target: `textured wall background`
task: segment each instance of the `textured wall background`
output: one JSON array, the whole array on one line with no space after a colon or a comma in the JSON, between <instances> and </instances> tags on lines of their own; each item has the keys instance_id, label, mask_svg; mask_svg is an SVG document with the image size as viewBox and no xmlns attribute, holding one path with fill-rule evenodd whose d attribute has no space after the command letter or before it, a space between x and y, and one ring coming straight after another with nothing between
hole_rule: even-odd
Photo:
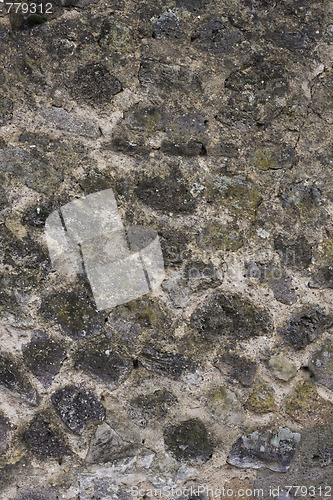
<instances>
[{"instance_id":1,"label":"textured wall background","mask_svg":"<svg viewBox=\"0 0 333 500\"><path fill-rule=\"evenodd\" d=\"M314 486L303 491L303 498L332 497L333 437L333 346L332 342L333 234L332 124L333 118L333 39L332 2L304 0L180 0L116 1L61 0L45 18L12 11L0 17L0 177L1 285L0 406L1 500L130 499L139 486L147 498L159 495L151 489L164 489L163 498L207 499L207 488L229 488L228 498L239 498L238 488L247 488L246 498L257 498L253 488L264 488L263 498L288 498L285 490L271 495L268 488L289 485ZM85 277L65 278L52 270L43 237L45 219L51 211L80 196L112 187L125 224L142 224L159 231L165 259L166 278L157 296L149 295L105 313L96 312ZM197 497L185 488L206 487Z\"/></svg>"}]
</instances>

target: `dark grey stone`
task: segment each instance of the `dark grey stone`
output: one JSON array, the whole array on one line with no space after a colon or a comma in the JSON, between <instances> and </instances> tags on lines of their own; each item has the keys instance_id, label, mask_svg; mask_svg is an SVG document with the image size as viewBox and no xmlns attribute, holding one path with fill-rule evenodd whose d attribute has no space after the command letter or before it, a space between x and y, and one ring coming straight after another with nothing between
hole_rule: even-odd
<instances>
[{"instance_id":1,"label":"dark grey stone","mask_svg":"<svg viewBox=\"0 0 333 500\"><path fill-rule=\"evenodd\" d=\"M281 336L297 350L303 349L310 343L317 339L324 331L331 327L333 321L333 317L330 315L326 315L321 308L314 306L315 307L304 309L304 310L292 315L283 328L279 328L278 330Z\"/></svg>"},{"instance_id":2,"label":"dark grey stone","mask_svg":"<svg viewBox=\"0 0 333 500\"><path fill-rule=\"evenodd\" d=\"M56 458L58 459L70 453L70 451L63 437L59 432L55 431L53 426L47 416L42 413L36 416L23 436L23 439L29 451L40 460L43 460L47 458Z\"/></svg>"},{"instance_id":3,"label":"dark grey stone","mask_svg":"<svg viewBox=\"0 0 333 500\"><path fill-rule=\"evenodd\" d=\"M178 460L182 462L195 463L201 464L207 462L212 457L213 451L213 445L210 440L209 435L205 426L201 420L197 419L190 419L173 426L172 425L167 427L164 432L164 439L166 447L174 456Z\"/></svg>"},{"instance_id":4,"label":"dark grey stone","mask_svg":"<svg viewBox=\"0 0 333 500\"><path fill-rule=\"evenodd\" d=\"M21 397L28 402L34 405L38 404L39 400L39 396L36 389L31 384L26 376L21 369L21 361L16 360L12 354L2 352L0 355L0 385L13 393L13 394Z\"/></svg>"},{"instance_id":5,"label":"dark grey stone","mask_svg":"<svg viewBox=\"0 0 333 500\"><path fill-rule=\"evenodd\" d=\"M82 387L71 385L73 386L68 386L58 391L52 395L51 400L62 420L68 427L73 432L77 434L82 434L89 420L98 423L104 419L105 411L103 405L91 390L87 390Z\"/></svg>"},{"instance_id":6,"label":"dark grey stone","mask_svg":"<svg viewBox=\"0 0 333 500\"><path fill-rule=\"evenodd\" d=\"M62 345L57 341L49 336L44 332L40 331L41 332L36 332L32 338L31 342L22 346L23 358L26 365L29 369L42 384L44 387L48 387L52 384L54 377L58 374L67 355L66 351Z\"/></svg>"},{"instance_id":7,"label":"dark grey stone","mask_svg":"<svg viewBox=\"0 0 333 500\"><path fill-rule=\"evenodd\" d=\"M234 444L230 453L226 461L231 465L243 468L255 468L253 469L267 468L274 471L285 472L290 468L294 459L300 439L300 434L292 432L287 428L280 428L276 430L255 431L248 435L242 437Z\"/></svg>"},{"instance_id":8,"label":"dark grey stone","mask_svg":"<svg viewBox=\"0 0 333 500\"><path fill-rule=\"evenodd\" d=\"M197 309L193 314L191 318L191 323L193 327L197 329L199 333L204 339L209 340L221 338L243 339L263 335L269 335L272 331L272 320L270 315L265 311L255 307L253 304L241 296L236 294L232 294L228 292L218 291L209 296Z\"/></svg>"}]
</instances>

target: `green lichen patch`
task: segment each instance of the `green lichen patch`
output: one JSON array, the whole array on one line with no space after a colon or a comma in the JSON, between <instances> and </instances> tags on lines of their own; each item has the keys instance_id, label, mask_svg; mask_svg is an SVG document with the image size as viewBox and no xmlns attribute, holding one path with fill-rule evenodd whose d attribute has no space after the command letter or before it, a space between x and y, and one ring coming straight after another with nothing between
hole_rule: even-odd
<instances>
[{"instance_id":1,"label":"green lichen patch","mask_svg":"<svg viewBox=\"0 0 333 500\"><path fill-rule=\"evenodd\" d=\"M275 404L274 395L274 391L272 387L267 383L262 380L258 379L251 388L251 391L248 398L246 403L246 407L250 410L256 413L265 413L273 411Z\"/></svg>"},{"instance_id":2,"label":"green lichen patch","mask_svg":"<svg viewBox=\"0 0 333 500\"><path fill-rule=\"evenodd\" d=\"M250 180L240 178L214 175L207 178L204 196L209 203L213 203L222 202L234 212L237 213L246 213L252 217L263 200L261 190Z\"/></svg>"},{"instance_id":3,"label":"green lichen patch","mask_svg":"<svg viewBox=\"0 0 333 500\"><path fill-rule=\"evenodd\" d=\"M0 355L0 385L7 389L15 395L20 397L29 403L35 405L39 403L39 397L35 388L33 387L21 368L21 361L15 359L13 355L9 353L2 352Z\"/></svg>"},{"instance_id":4,"label":"green lichen patch","mask_svg":"<svg viewBox=\"0 0 333 500\"><path fill-rule=\"evenodd\" d=\"M104 324L104 318L102 314L98 313L88 290L83 287L80 289L75 289L71 291L63 291L47 296L43 300L40 310L45 319L49 320L59 325L62 331L73 338L87 337L101 332Z\"/></svg>"},{"instance_id":5,"label":"green lichen patch","mask_svg":"<svg viewBox=\"0 0 333 500\"><path fill-rule=\"evenodd\" d=\"M164 440L166 447L178 461L196 464L198 464L207 462L212 456L213 452L213 446L206 428L203 422L198 419L189 419L177 425L167 427L164 432Z\"/></svg>"},{"instance_id":6,"label":"green lichen patch","mask_svg":"<svg viewBox=\"0 0 333 500\"><path fill-rule=\"evenodd\" d=\"M194 312L191 318L191 324L199 333L202 338L208 341L225 338L228 339L239 340L262 335L269 335L272 331L272 320L269 314L265 311L256 307L246 299L237 294L232 294L228 292L219 291L210 295Z\"/></svg>"},{"instance_id":7,"label":"green lichen patch","mask_svg":"<svg viewBox=\"0 0 333 500\"><path fill-rule=\"evenodd\" d=\"M43 385L45 388L51 385L54 378L59 372L62 364L66 356L66 351L64 345L50 337L44 332L37 332L33 337L30 343L22 346L23 356L24 362L29 369Z\"/></svg>"},{"instance_id":8,"label":"green lichen patch","mask_svg":"<svg viewBox=\"0 0 333 500\"><path fill-rule=\"evenodd\" d=\"M242 235L240 230L236 227L229 227L225 225L218 223L210 223L203 228L198 237L198 243L202 248L207 249L211 249L215 251L219 250L223 252L228 251L234 252L238 250L242 247L244 243Z\"/></svg>"},{"instance_id":9,"label":"green lichen patch","mask_svg":"<svg viewBox=\"0 0 333 500\"><path fill-rule=\"evenodd\" d=\"M234 425L243 422L244 418L244 411L241 404L234 393L226 386L218 386L210 389L204 396L205 403L208 409L215 418L221 421Z\"/></svg>"},{"instance_id":10,"label":"green lichen patch","mask_svg":"<svg viewBox=\"0 0 333 500\"><path fill-rule=\"evenodd\" d=\"M290 396L286 400L285 405L286 413L298 422L305 426L309 426L315 424L324 424L332 421L333 413L333 404L323 399L317 392L314 385L310 382L306 381L301 381L295 388Z\"/></svg>"},{"instance_id":11,"label":"green lichen patch","mask_svg":"<svg viewBox=\"0 0 333 500\"><path fill-rule=\"evenodd\" d=\"M160 420L166 417L168 411L178 400L171 392L165 389L159 389L150 394L139 395L131 400L128 411L128 415L141 427L145 427L154 420L157 419L160 423Z\"/></svg>"}]
</instances>

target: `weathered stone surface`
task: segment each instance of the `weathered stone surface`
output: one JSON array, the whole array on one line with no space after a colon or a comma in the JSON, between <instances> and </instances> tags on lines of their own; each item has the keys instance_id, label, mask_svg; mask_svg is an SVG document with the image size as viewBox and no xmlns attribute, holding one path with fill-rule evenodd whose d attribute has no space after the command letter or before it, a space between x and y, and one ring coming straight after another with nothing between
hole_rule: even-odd
<instances>
[{"instance_id":1,"label":"weathered stone surface","mask_svg":"<svg viewBox=\"0 0 333 500\"><path fill-rule=\"evenodd\" d=\"M0 414L0 456L5 452L7 448L10 441L10 436L12 431L14 427L6 417L2 414Z\"/></svg>"},{"instance_id":2,"label":"weathered stone surface","mask_svg":"<svg viewBox=\"0 0 333 500\"><path fill-rule=\"evenodd\" d=\"M146 346L140 354L139 359L143 366L150 370L150 371L159 373L167 377L177 379L186 371L193 371L195 367L192 360L181 353L175 352L170 352L158 350L151 346Z\"/></svg>"},{"instance_id":3,"label":"weathered stone surface","mask_svg":"<svg viewBox=\"0 0 333 500\"><path fill-rule=\"evenodd\" d=\"M290 240L290 235L278 235L274 241L274 246L277 252L279 253L282 265L302 270L307 268L310 266L312 258L312 250L311 246L308 241L303 235L294 240Z\"/></svg>"},{"instance_id":4,"label":"weathered stone surface","mask_svg":"<svg viewBox=\"0 0 333 500\"><path fill-rule=\"evenodd\" d=\"M70 453L70 451L63 437L55 428L45 414L41 413L36 416L23 436L23 439L29 451L40 460L44 460L50 458L58 459Z\"/></svg>"},{"instance_id":5,"label":"weathered stone surface","mask_svg":"<svg viewBox=\"0 0 333 500\"><path fill-rule=\"evenodd\" d=\"M61 343L50 337L44 331L39 331L34 334L30 343L26 344L22 346L23 358L26 365L29 369L43 385L44 387L48 387L52 384L54 377L58 374L67 355L66 351Z\"/></svg>"},{"instance_id":6,"label":"weathered stone surface","mask_svg":"<svg viewBox=\"0 0 333 500\"><path fill-rule=\"evenodd\" d=\"M21 369L21 363L14 358L14 356L9 353L2 352L0 355L0 385L8 390L15 395L20 397L24 400L31 404L35 405L39 402L39 397L37 391L31 384L29 380Z\"/></svg>"},{"instance_id":7,"label":"weathered stone surface","mask_svg":"<svg viewBox=\"0 0 333 500\"><path fill-rule=\"evenodd\" d=\"M97 377L112 388L114 388L119 385L122 381L128 377L133 367L132 361L122 354L114 349L112 342L102 338L97 342L91 344L87 344L77 350L75 357L75 368Z\"/></svg>"},{"instance_id":8,"label":"weathered stone surface","mask_svg":"<svg viewBox=\"0 0 333 500\"><path fill-rule=\"evenodd\" d=\"M293 432L286 428L280 428L276 430L256 431L248 435L242 437L234 444L230 453L227 458L227 462L232 465L243 468L249 467L254 469L267 468L274 471L281 472L286 472L291 466L295 456L299 442L301 437L299 433Z\"/></svg>"},{"instance_id":9,"label":"weathered stone surface","mask_svg":"<svg viewBox=\"0 0 333 500\"><path fill-rule=\"evenodd\" d=\"M291 288L291 277L286 274L284 270L276 266L272 263L267 264L253 263L246 263L247 276L258 279L263 283L269 285L273 292L275 299L284 304L291 305L298 301L295 292Z\"/></svg>"},{"instance_id":10,"label":"weathered stone surface","mask_svg":"<svg viewBox=\"0 0 333 500\"><path fill-rule=\"evenodd\" d=\"M320 396L311 382L303 381L297 384L293 390L291 395L287 397L285 404L286 412L296 421L305 426L310 426L314 424L320 425L331 422L333 414L333 405L331 402L327 401Z\"/></svg>"},{"instance_id":11,"label":"weathered stone surface","mask_svg":"<svg viewBox=\"0 0 333 500\"><path fill-rule=\"evenodd\" d=\"M244 421L244 410L241 403L233 392L226 386L217 386L219 387L214 387L208 391L204 398L208 409L214 417L222 422L225 422L231 425L239 424Z\"/></svg>"},{"instance_id":12,"label":"weathered stone surface","mask_svg":"<svg viewBox=\"0 0 333 500\"><path fill-rule=\"evenodd\" d=\"M159 421L166 416L168 411L178 400L171 392L165 389L159 389L151 394L140 395L131 400L128 414L139 426L144 427L149 423L155 419Z\"/></svg>"},{"instance_id":13,"label":"weathered stone surface","mask_svg":"<svg viewBox=\"0 0 333 500\"><path fill-rule=\"evenodd\" d=\"M331 390L333 390L333 346L331 341L328 341L327 343L321 346L319 350L315 351L310 357L308 365L310 370L314 375L315 381L327 387Z\"/></svg>"},{"instance_id":14,"label":"weathered stone surface","mask_svg":"<svg viewBox=\"0 0 333 500\"><path fill-rule=\"evenodd\" d=\"M90 295L82 286L82 289L78 289L70 291L62 291L45 297L41 306L41 312L46 319L54 322L60 325L62 332L74 338L87 337L101 332L104 324L104 318L102 314L98 313Z\"/></svg>"},{"instance_id":15,"label":"weathered stone surface","mask_svg":"<svg viewBox=\"0 0 333 500\"><path fill-rule=\"evenodd\" d=\"M141 447L130 442L125 441L122 437L107 424L103 423L98 428L90 443L90 447L86 459L87 462L96 464L113 463L134 457L139 454L142 448Z\"/></svg>"},{"instance_id":16,"label":"weathered stone surface","mask_svg":"<svg viewBox=\"0 0 333 500\"><path fill-rule=\"evenodd\" d=\"M265 311L256 307L250 302L239 295L227 292L219 291L208 297L197 309L192 316L191 321L192 326L197 329L200 334L204 339L208 340L225 338L230 339L239 340L262 335L269 335L272 330L272 321L270 315Z\"/></svg>"},{"instance_id":17,"label":"weathered stone surface","mask_svg":"<svg viewBox=\"0 0 333 500\"><path fill-rule=\"evenodd\" d=\"M202 421L198 419L189 419L177 425L167 427L164 432L164 439L166 447L174 456L177 460L189 463L205 463L212 457L213 451L213 446L206 428Z\"/></svg>"},{"instance_id":18,"label":"weathered stone surface","mask_svg":"<svg viewBox=\"0 0 333 500\"><path fill-rule=\"evenodd\" d=\"M229 352L225 352L215 361L214 365L223 373L236 380L246 387L250 387L252 385L257 369L257 364L254 362L248 359Z\"/></svg>"},{"instance_id":19,"label":"weathered stone surface","mask_svg":"<svg viewBox=\"0 0 333 500\"><path fill-rule=\"evenodd\" d=\"M93 139L97 139L100 134L98 129L94 123L76 116L72 113L67 112L64 108L42 108L38 111L42 118L46 120L48 127L53 128L60 130L63 130L73 135L77 135L87 137Z\"/></svg>"},{"instance_id":20,"label":"weathered stone surface","mask_svg":"<svg viewBox=\"0 0 333 500\"><path fill-rule=\"evenodd\" d=\"M87 425L88 421L92 421L97 423L103 421L105 414L105 410L102 403L100 401L91 390L87 390L82 387L71 385L73 386L68 386L58 391L52 395L51 400L62 420L68 427L73 432L77 434L82 434Z\"/></svg>"},{"instance_id":21,"label":"weathered stone surface","mask_svg":"<svg viewBox=\"0 0 333 500\"><path fill-rule=\"evenodd\" d=\"M317 339L320 335L332 325L333 321L333 317L330 315L326 315L322 309L318 307L308 307L308 308L296 313L291 316L283 328L278 330L282 337L297 350L303 349L310 343Z\"/></svg>"},{"instance_id":22,"label":"weathered stone surface","mask_svg":"<svg viewBox=\"0 0 333 500\"><path fill-rule=\"evenodd\" d=\"M186 213L194 211L196 202L182 178L182 176L179 170L175 169L167 178L155 177L149 179L145 179L139 182L135 192L139 199L152 208L158 210L165 212L170 213L172 206L172 212L177 213Z\"/></svg>"},{"instance_id":23,"label":"weathered stone surface","mask_svg":"<svg viewBox=\"0 0 333 500\"><path fill-rule=\"evenodd\" d=\"M98 63L93 63L82 67L77 70L74 76L70 87L72 93L77 100L81 102L83 101L87 103L101 105L106 104L117 94L122 91L122 84L116 77L110 74L106 67Z\"/></svg>"},{"instance_id":24,"label":"weathered stone surface","mask_svg":"<svg viewBox=\"0 0 333 500\"><path fill-rule=\"evenodd\" d=\"M284 381L288 381L294 377L297 373L297 368L294 362L287 355L280 353L282 354L276 354L272 356L269 360L268 365L274 376L279 379Z\"/></svg>"},{"instance_id":25,"label":"weathered stone surface","mask_svg":"<svg viewBox=\"0 0 333 500\"><path fill-rule=\"evenodd\" d=\"M53 490L46 488L40 488L36 489L24 488L24 491L21 492L16 496L14 500L57 500L57 493Z\"/></svg>"},{"instance_id":26,"label":"weathered stone surface","mask_svg":"<svg viewBox=\"0 0 333 500\"><path fill-rule=\"evenodd\" d=\"M274 389L269 384L262 380L259 379L255 381L252 387L248 398L246 402L246 407L253 412L261 414L262 413L273 412L275 403L274 396Z\"/></svg>"}]
</instances>

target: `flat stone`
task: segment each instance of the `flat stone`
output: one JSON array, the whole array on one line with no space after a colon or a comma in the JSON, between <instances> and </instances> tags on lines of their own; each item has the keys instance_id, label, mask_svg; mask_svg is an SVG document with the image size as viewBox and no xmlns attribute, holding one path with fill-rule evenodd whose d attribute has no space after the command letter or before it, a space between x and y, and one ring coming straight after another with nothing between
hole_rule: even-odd
<instances>
[{"instance_id":1,"label":"flat stone","mask_svg":"<svg viewBox=\"0 0 333 500\"><path fill-rule=\"evenodd\" d=\"M257 430L250 434L242 437L234 444L228 457L227 462L232 465L242 468L251 468L258 469L265 468L279 472L286 472L293 463L300 440L300 434L289 430L288 428L280 428L276 430L269 430L261 431Z\"/></svg>"},{"instance_id":2,"label":"flat stone","mask_svg":"<svg viewBox=\"0 0 333 500\"><path fill-rule=\"evenodd\" d=\"M116 463L123 460L130 459L138 455L142 449L142 447L126 441L106 423L102 423L97 429L96 432L91 441L88 453L86 457L86 462L95 464Z\"/></svg>"},{"instance_id":3,"label":"flat stone","mask_svg":"<svg viewBox=\"0 0 333 500\"><path fill-rule=\"evenodd\" d=\"M47 416L41 413L36 416L23 436L23 439L26 444L29 451L40 460L43 460L47 458L53 458L58 459L70 453L70 451L62 435L58 432L54 430L55 428L51 423Z\"/></svg>"},{"instance_id":4,"label":"flat stone","mask_svg":"<svg viewBox=\"0 0 333 500\"><path fill-rule=\"evenodd\" d=\"M64 361L67 355L66 351L60 343L54 339L48 336L45 332L39 331L34 334L30 343L26 344L22 346L23 358L26 365L38 380L42 383L45 388L49 387L52 383L54 378L59 372Z\"/></svg>"},{"instance_id":5,"label":"flat stone","mask_svg":"<svg viewBox=\"0 0 333 500\"><path fill-rule=\"evenodd\" d=\"M322 397L317 392L315 384L303 380L296 385L290 395L288 395L284 403L286 413L296 421L304 426L319 425L330 423L333 417L333 404Z\"/></svg>"},{"instance_id":6,"label":"flat stone","mask_svg":"<svg viewBox=\"0 0 333 500\"><path fill-rule=\"evenodd\" d=\"M154 209L169 213L171 211L174 213L189 213L194 211L196 205L196 201L183 181L183 177L179 170L175 169L167 178L158 177L158 176L141 180L134 191L138 198L150 207Z\"/></svg>"},{"instance_id":7,"label":"flat stone","mask_svg":"<svg viewBox=\"0 0 333 500\"><path fill-rule=\"evenodd\" d=\"M92 122L86 119L79 117L72 113L68 112L61 108L51 107L49 108L41 108L39 111L40 116L47 121L47 126L53 128L66 131L73 136L77 135L87 137L93 139L97 139L100 135L98 127Z\"/></svg>"},{"instance_id":8,"label":"flat stone","mask_svg":"<svg viewBox=\"0 0 333 500\"><path fill-rule=\"evenodd\" d=\"M87 425L88 421L92 421L98 423L104 419L105 411L103 405L91 390L87 390L82 387L71 385L73 386L68 386L58 391L52 395L51 400L62 420L73 433L82 434Z\"/></svg>"},{"instance_id":9,"label":"flat stone","mask_svg":"<svg viewBox=\"0 0 333 500\"><path fill-rule=\"evenodd\" d=\"M35 405L39 403L39 396L36 389L33 387L21 368L21 362L17 361L12 354L2 352L0 355L0 386L1 386L7 389L15 395L20 397L29 403Z\"/></svg>"},{"instance_id":10,"label":"flat stone","mask_svg":"<svg viewBox=\"0 0 333 500\"><path fill-rule=\"evenodd\" d=\"M173 454L176 459L182 462L202 464L208 461L212 457L213 451L213 446L211 442L205 426L201 420L197 419L189 419L177 425L167 427L164 432L164 440L166 448Z\"/></svg>"}]
</instances>

